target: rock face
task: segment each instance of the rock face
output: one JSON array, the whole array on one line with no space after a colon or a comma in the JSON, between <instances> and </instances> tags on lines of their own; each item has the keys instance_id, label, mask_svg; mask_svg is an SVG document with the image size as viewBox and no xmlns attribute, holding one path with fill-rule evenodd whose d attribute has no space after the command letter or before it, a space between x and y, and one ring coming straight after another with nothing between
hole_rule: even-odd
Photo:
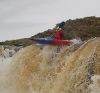
<instances>
[{"instance_id":1,"label":"rock face","mask_svg":"<svg viewBox=\"0 0 100 93\"><path fill-rule=\"evenodd\" d=\"M84 42L84 44L80 44L76 46L69 46L71 47L63 46L59 47L55 46L47 46L42 49L40 49L33 45L34 46L29 46L23 49L16 53L16 55L12 57L12 59L8 67L10 67L10 68L7 73L7 78L5 75L6 82L0 82L0 90L3 93L99 93L100 79L100 38L93 38L95 39L91 39L88 41ZM59 52L57 52L55 51L59 48L60 49ZM3 88L2 91L1 89L1 83ZM0 78L1 80L4 78Z\"/></svg>"}]
</instances>

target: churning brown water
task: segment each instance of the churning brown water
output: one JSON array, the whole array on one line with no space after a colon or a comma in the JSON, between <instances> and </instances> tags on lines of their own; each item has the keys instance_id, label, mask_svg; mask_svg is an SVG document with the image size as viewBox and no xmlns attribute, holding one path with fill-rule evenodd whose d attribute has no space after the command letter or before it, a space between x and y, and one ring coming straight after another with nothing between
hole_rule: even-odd
<instances>
[{"instance_id":1,"label":"churning brown water","mask_svg":"<svg viewBox=\"0 0 100 93\"><path fill-rule=\"evenodd\" d=\"M100 91L98 87L100 87L100 77L99 77L100 73L100 38L96 38L88 41L78 48L77 49L73 47L64 47L60 50L60 54L56 52L57 47L55 46L47 46L42 50L33 45L34 46L29 46L19 51L16 55L11 58L10 62L6 63L6 66L0 71L0 93L99 93ZM0 67L2 67L2 64L5 64L4 62L2 63L1 63ZM95 81L93 84L93 80L96 80L96 84ZM94 89L93 91L93 86L95 86ZM98 78L95 78L97 76ZM90 78L93 77L95 77L94 78Z\"/></svg>"}]
</instances>

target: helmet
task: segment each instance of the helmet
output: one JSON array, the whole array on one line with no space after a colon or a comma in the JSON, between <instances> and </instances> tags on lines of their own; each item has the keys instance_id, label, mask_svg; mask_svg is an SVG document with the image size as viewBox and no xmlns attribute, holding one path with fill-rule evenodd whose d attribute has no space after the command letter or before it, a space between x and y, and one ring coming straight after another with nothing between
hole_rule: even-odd
<instances>
[{"instance_id":1,"label":"helmet","mask_svg":"<svg viewBox=\"0 0 100 93\"><path fill-rule=\"evenodd\" d=\"M62 20L61 24L65 25L65 22L63 21Z\"/></svg>"},{"instance_id":2,"label":"helmet","mask_svg":"<svg viewBox=\"0 0 100 93\"><path fill-rule=\"evenodd\" d=\"M59 28L63 28L65 24L65 22L63 20L60 24L59 22Z\"/></svg>"}]
</instances>

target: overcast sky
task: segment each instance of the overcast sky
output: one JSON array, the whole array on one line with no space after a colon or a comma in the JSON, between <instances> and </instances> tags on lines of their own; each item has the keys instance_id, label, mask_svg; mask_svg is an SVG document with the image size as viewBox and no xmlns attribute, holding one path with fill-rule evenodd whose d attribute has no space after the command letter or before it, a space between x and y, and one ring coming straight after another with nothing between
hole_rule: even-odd
<instances>
[{"instance_id":1,"label":"overcast sky","mask_svg":"<svg viewBox=\"0 0 100 93\"><path fill-rule=\"evenodd\" d=\"M100 17L100 0L0 0L0 41L5 40L15 39L20 38L29 37L35 34L46 30L54 27L56 23L58 23L62 21L67 21L65 20L71 19L80 18L88 16L95 16Z\"/></svg>"}]
</instances>

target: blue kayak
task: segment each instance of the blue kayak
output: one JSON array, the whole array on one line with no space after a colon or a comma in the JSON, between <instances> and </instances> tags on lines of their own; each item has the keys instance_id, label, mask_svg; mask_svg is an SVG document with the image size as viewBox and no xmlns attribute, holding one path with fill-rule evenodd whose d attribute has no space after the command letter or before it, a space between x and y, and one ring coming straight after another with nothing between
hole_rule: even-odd
<instances>
[{"instance_id":1,"label":"blue kayak","mask_svg":"<svg viewBox=\"0 0 100 93\"><path fill-rule=\"evenodd\" d=\"M69 45L73 43L69 40L61 40L49 38L32 38L31 40L40 44L44 44L57 45Z\"/></svg>"},{"instance_id":2,"label":"blue kayak","mask_svg":"<svg viewBox=\"0 0 100 93\"><path fill-rule=\"evenodd\" d=\"M33 38L35 39L31 39L31 40L36 42L40 44L53 44L53 39L41 38Z\"/></svg>"}]
</instances>

